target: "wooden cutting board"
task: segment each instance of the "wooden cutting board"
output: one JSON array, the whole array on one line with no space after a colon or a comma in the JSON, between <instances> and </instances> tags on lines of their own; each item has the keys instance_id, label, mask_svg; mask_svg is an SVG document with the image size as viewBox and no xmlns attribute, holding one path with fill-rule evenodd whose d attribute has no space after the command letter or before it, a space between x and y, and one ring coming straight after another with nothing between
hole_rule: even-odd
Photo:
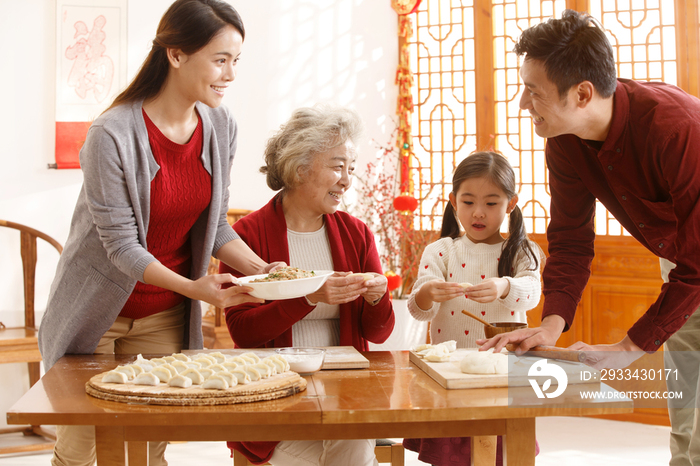
<instances>
[{"instance_id":1,"label":"wooden cutting board","mask_svg":"<svg viewBox=\"0 0 700 466\"><path fill-rule=\"evenodd\" d=\"M427 362L411 350L409 356L410 361L426 373L444 388L449 389L492 388L514 386L529 386L527 370L530 366L542 358L534 357L519 357L518 362L518 373L509 375L490 375L468 374L462 373L458 364L467 352L477 350L459 349L451 355L449 362ZM600 372L584 364L565 361L556 361L556 365L563 368L567 374L569 384L584 383L591 383L582 379L581 371L589 371L592 375L591 380L600 380Z\"/></svg>"},{"instance_id":2,"label":"wooden cutting board","mask_svg":"<svg viewBox=\"0 0 700 466\"><path fill-rule=\"evenodd\" d=\"M326 351L322 370L331 369L360 369L369 367L369 360L362 355L353 346L340 346L336 347L325 347Z\"/></svg>"}]
</instances>

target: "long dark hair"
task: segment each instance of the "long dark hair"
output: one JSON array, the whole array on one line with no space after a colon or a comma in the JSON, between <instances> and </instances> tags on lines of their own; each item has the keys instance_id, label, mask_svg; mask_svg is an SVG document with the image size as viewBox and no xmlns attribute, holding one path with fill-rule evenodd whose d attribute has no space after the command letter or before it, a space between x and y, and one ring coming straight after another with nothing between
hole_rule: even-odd
<instances>
[{"instance_id":1,"label":"long dark hair","mask_svg":"<svg viewBox=\"0 0 700 466\"><path fill-rule=\"evenodd\" d=\"M542 61L548 79L556 85L561 99L574 86L584 81L590 81L596 90L604 99L613 95L617 86L614 55L612 47L601 25L589 14L572 10L564 10L561 20L553 18L525 30L515 44L514 51L518 56L526 55L525 59Z\"/></svg>"},{"instance_id":2,"label":"long dark hair","mask_svg":"<svg viewBox=\"0 0 700 466\"><path fill-rule=\"evenodd\" d=\"M483 151L473 153L464 159L455 170L452 182L452 194L456 197L460 186L465 180L478 177L485 177L502 190L510 200L516 195L515 174L510 164L504 156L494 152ZM511 276L516 258L521 251L533 258L535 265L532 270L536 270L539 266L539 260L529 243L520 208L516 205L510 214L508 237L503 246L498 266L498 277ZM440 237L458 238L461 234L459 223L453 205L448 201L443 217Z\"/></svg>"},{"instance_id":3,"label":"long dark hair","mask_svg":"<svg viewBox=\"0 0 700 466\"><path fill-rule=\"evenodd\" d=\"M241 17L231 5L221 0L177 0L167 10L160 21L151 50L136 76L126 89L116 97L110 108L121 104L154 97L161 91L169 71L169 63L166 52L167 48L178 49L188 55L195 53L207 45L225 26L230 25L240 32L241 36L245 39L245 31Z\"/></svg>"}]
</instances>

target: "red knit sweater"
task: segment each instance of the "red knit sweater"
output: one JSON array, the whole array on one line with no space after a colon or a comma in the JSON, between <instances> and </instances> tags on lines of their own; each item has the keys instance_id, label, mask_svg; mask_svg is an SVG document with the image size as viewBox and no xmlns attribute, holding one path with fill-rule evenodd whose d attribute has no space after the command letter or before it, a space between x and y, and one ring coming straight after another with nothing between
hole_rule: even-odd
<instances>
[{"instance_id":1,"label":"red knit sweater","mask_svg":"<svg viewBox=\"0 0 700 466\"><path fill-rule=\"evenodd\" d=\"M195 222L206 209L211 200L211 176L203 166L201 159L203 136L201 118L189 142L181 145L173 142L163 135L143 111L152 152L160 168L151 182L150 201L150 211L147 235L147 249L162 264L182 276L190 276L191 260L190 231ZM155 286L137 282L136 286L122 310L120 316L135 319L146 317L171 308L184 301L185 297L172 291Z\"/></svg>"}]
</instances>

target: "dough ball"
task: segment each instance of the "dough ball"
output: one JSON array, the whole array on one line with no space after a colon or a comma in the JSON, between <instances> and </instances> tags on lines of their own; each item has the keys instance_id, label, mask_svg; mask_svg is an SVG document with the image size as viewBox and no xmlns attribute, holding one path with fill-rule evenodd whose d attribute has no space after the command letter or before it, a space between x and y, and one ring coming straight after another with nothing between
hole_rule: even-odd
<instances>
[{"instance_id":1,"label":"dough ball","mask_svg":"<svg viewBox=\"0 0 700 466\"><path fill-rule=\"evenodd\" d=\"M460 367L461 371L466 374L494 374L503 375L508 373L508 358L506 354L487 352L473 351L475 352L468 352L465 357L461 360Z\"/></svg>"}]
</instances>

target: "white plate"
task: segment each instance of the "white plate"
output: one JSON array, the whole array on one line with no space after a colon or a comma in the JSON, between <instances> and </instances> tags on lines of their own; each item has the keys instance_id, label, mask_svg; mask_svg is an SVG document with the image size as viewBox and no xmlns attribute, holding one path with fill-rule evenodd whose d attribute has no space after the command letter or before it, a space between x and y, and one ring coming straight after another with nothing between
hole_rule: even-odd
<instances>
[{"instance_id":1,"label":"white plate","mask_svg":"<svg viewBox=\"0 0 700 466\"><path fill-rule=\"evenodd\" d=\"M255 275L238 278L238 283L255 289L248 294L255 297L268 300L279 300L296 298L304 296L317 291L334 272L332 271L322 270L324 271L315 271L316 275L312 277L289 280L285 280L265 282L249 283L254 280L267 277L268 274Z\"/></svg>"}]
</instances>

